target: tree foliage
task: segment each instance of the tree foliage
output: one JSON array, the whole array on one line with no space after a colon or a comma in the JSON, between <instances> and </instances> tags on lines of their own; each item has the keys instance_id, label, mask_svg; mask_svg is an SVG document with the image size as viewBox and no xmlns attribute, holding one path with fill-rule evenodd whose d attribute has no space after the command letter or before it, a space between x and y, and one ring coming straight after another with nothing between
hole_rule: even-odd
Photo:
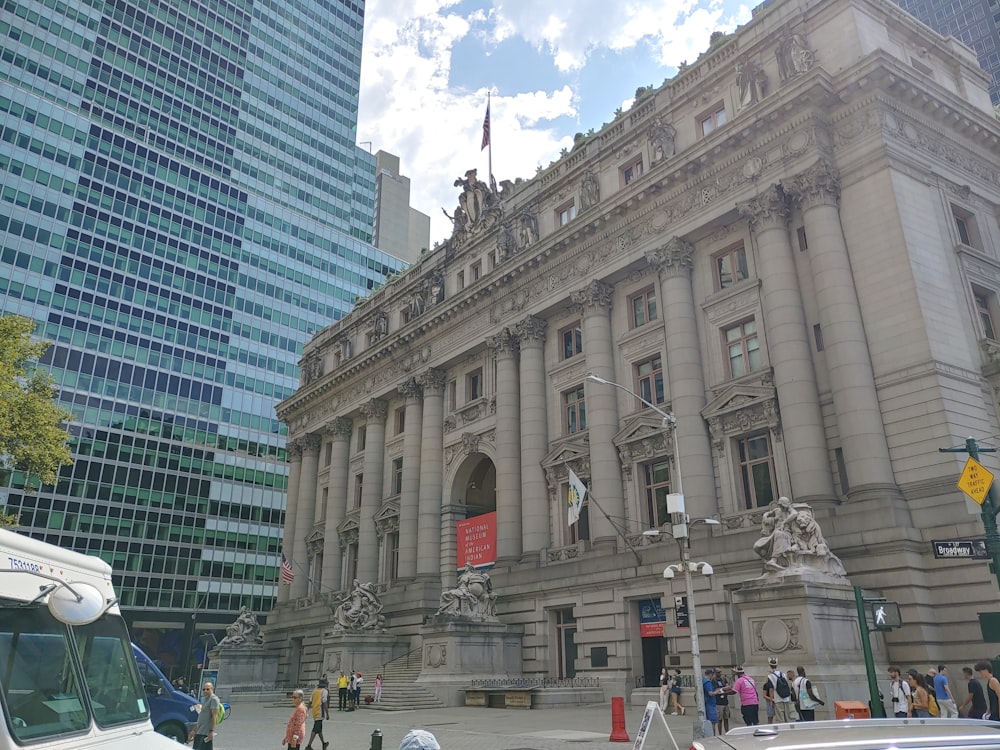
<instances>
[{"instance_id":1,"label":"tree foliage","mask_svg":"<svg viewBox=\"0 0 1000 750\"><path fill-rule=\"evenodd\" d=\"M55 484L60 467L72 463L69 436L63 424L73 415L55 401L56 392L52 378L48 371L37 366L37 362L49 346L48 342L31 341L31 335L35 326L33 320L15 315L0 317L0 474L15 470L23 472L28 478L29 489L35 481L45 485Z\"/></svg>"}]
</instances>

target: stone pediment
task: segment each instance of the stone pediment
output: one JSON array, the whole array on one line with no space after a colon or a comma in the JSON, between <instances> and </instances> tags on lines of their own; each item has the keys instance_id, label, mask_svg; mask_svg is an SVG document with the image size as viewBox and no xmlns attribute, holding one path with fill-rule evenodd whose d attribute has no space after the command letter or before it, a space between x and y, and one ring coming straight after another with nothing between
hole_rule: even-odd
<instances>
[{"instance_id":1,"label":"stone pediment","mask_svg":"<svg viewBox=\"0 0 1000 750\"><path fill-rule=\"evenodd\" d=\"M735 383L717 391L717 395L702 409L702 414L708 423L714 446L719 450L724 450L726 438L766 428L774 434L776 440L780 440L780 417L776 391L768 376L756 383L750 382Z\"/></svg>"},{"instance_id":2,"label":"stone pediment","mask_svg":"<svg viewBox=\"0 0 1000 750\"><path fill-rule=\"evenodd\" d=\"M397 497L389 500L384 500L374 516L377 534L381 537L388 533L393 533L399 530L399 502Z\"/></svg>"},{"instance_id":3,"label":"stone pediment","mask_svg":"<svg viewBox=\"0 0 1000 750\"><path fill-rule=\"evenodd\" d=\"M666 456L672 453L673 439L669 428L665 429L663 417L650 410L646 410L640 413L625 417L625 426L613 437L613 443L618 450L620 462L626 478L630 477L635 463L653 458Z\"/></svg>"},{"instance_id":4,"label":"stone pediment","mask_svg":"<svg viewBox=\"0 0 1000 750\"><path fill-rule=\"evenodd\" d=\"M558 485L568 478L569 469L573 470L578 476L589 477L590 471L590 456L589 435L573 435L554 442L553 447L547 455L542 459L542 467L545 472L550 492L554 492Z\"/></svg>"}]
</instances>

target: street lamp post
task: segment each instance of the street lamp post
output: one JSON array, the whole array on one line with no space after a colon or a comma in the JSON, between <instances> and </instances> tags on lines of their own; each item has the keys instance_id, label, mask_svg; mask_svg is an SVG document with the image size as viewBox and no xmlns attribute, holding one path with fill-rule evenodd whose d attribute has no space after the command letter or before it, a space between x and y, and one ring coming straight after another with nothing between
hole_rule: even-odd
<instances>
[{"instance_id":1,"label":"street lamp post","mask_svg":"<svg viewBox=\"0 0 1000 750\"><path fill-rule=\"evenodd\" d=\"M676 572L683 572L685 580L691 647L692 667L694 671L694 688L697 714L693 731L694 739L705 737L704 728L707 716L702 682L703 678L692 573L698 571L710 576L713 570L710 564L702 562L696 563L691 562L688 548L691 520L684 510L677 421L673 414L665 411L625 386L598 376L589 372L585 379L617 388L630 395L655 412L663 419L663 430L672 430L673 444L674 478L680 502L682 523L674 525L674 536L680 548L680 564L665 567L663 577L671 580ZM694 523L718 524L715 519L697 519Z\"/></svg>"}]
</instances>

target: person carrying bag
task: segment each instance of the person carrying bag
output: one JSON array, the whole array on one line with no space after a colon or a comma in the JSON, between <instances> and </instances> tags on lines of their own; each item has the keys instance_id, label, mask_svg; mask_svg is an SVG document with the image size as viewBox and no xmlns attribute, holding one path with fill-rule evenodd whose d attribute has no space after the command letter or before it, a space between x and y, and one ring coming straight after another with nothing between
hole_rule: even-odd
<instances>
[{"instance_id":1,"label":"person carrying bag","mask_svg":"<svg viewBox=\"0 0 1000 750\"><path fill-rule=\"evenodd\" d=\"M798 699L798 710L801 721L815 721L815 708L826 704L815 693L811 682L806 676L805 670L802 666L798 666L796 671L798 676L795 680L795 692Z\"/></svg>"}]
</instances>

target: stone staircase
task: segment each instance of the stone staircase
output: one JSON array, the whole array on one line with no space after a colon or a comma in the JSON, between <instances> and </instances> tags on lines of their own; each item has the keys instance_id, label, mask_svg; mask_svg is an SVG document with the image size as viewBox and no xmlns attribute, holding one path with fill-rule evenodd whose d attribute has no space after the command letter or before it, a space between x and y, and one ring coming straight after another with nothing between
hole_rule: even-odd
<instances>
[{"instance_id":1,"label":"stone staircase","mask_svg":"<svg viewBox=\"0 0 1000 750\"><path fill-rule=\"evenodd\" d=\"M442 708L446 705L427 689L416 683L421 670L420 658L422 653L418 651L387 663L383 668L383 680L382 699L380 703L364 704L363 699L365 695L373 695L375 674L366 674L363 688L361 710L412 710Z\"/></svg>"}]
</instances>

